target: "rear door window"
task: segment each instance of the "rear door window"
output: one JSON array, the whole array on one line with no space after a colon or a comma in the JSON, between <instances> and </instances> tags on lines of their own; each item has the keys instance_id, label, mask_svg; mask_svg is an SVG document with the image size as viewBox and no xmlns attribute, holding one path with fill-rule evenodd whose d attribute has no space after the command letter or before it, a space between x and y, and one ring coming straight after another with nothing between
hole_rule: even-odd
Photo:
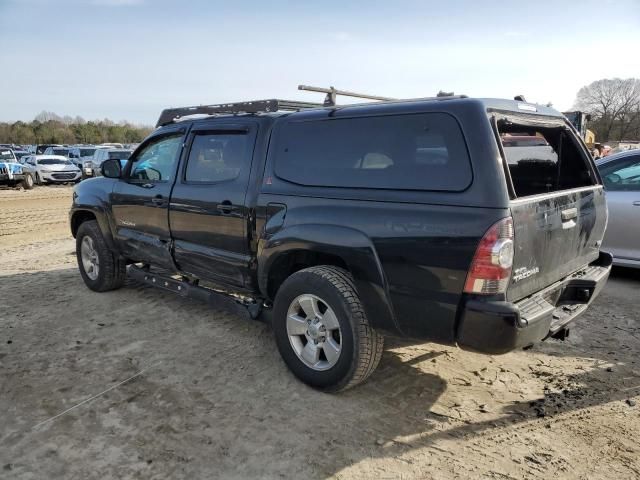
<instances>
[{"instance_id":1,"label":"rear door window","mask_svg":"<svg viewBox=\"0 0 640 480\"><path fill-rule=\"evenodd\" d=\"M248 149L250 145L249 139L246 133L218 133L200 132L194 135L185 172L185 181L189 183L215 183L234 180L239 176L243 168L247 168L250 158Z\"/></svg>"},{"instance_id":2,"label":"rear door window","mask_svg":"<svg viewBox=\"0 0 640 480\"><path fill-rule=\"evenodd\" d=\"M298 121L292 121L283 125L276 141L275 173L278 177L294 183L313 186L414 190L459 191L466 189L471 184L472 174L468 152L460 127L452 116L442 113L421 114Z\"/></svg>"}]
</instances>

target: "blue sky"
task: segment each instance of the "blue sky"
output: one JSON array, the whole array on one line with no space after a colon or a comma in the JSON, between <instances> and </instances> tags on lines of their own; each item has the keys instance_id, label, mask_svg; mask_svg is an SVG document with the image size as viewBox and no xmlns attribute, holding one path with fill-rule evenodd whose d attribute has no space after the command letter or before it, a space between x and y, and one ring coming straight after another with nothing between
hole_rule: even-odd
<instances>
[{"instance_id":1,"label":"blue sky","mask_svg":"<svg viewBox=\"0 0 640 480\"><path fill-rule=\"evenodd\" d=\"M579 87L601 78L640 76L640 0L604 0L512 2L512 9L505 2L440 0L333 1L99 0L0 0L0 117L0 121L30 120L42 110L92 119L105 117L153 125L163 107L278 97L321 101L320 95L296 91L298 83L326 86L403 98L431 96L441 90L477 96L509 98L522 92L530 101L551 102L559 109L570 108Z\"/></svg>"}]
</instances>

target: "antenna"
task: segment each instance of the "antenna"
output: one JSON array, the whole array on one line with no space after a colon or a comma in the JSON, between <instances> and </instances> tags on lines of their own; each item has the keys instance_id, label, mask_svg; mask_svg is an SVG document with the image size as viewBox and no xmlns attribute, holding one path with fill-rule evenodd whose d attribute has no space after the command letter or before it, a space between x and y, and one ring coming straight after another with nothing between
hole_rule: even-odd
<instances>
[{"instance_id":1,"label":"antenna","mask_svg":"<svg viewBox=\"0 0 640 480\"><path fill-rule=\"evenodd\" d=\"M398 99L394 98L364 94L336 89L332 86L328 88L318 87L303 85L299 85L297 90L313 91L327 94L324 101L324 106L336 106L336 99L337 95L366 99L384 101L393 101Z\"/></svg>"}]
</instances>

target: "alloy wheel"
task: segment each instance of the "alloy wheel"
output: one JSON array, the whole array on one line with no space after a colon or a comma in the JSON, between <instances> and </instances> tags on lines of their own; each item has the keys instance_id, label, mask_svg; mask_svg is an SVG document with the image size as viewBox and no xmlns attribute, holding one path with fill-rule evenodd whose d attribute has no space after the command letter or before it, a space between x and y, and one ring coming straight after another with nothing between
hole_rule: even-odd
<instances>
[{"instance_id":1,"label":"alloy wheel","mask_svg":"<svg viewBox=\"0 0 640 480\"><path fill-rule=\"evenodd\" d=\"M304 294L295 298L290 304L287 315L286 324L287 332L291 346L298 357L306 366L319 371L331 369L338 361L342 350L342 337L339 322L334 312L326 302L317 296L309 294Z\"/></svg>"},{"instance_id":2,"label":"alloy wheel","mask_svg":"<svg viewBox=\"0 0 640 480\"><path fill-rule=\"evenodd\" d=\"M81 255L82 263L85 273L90 279L95 281L98 277L99 273L99 258L97 250L95 248L93 238L86 236L82 239L81 246Z\"/></svg>"}]
</instances>

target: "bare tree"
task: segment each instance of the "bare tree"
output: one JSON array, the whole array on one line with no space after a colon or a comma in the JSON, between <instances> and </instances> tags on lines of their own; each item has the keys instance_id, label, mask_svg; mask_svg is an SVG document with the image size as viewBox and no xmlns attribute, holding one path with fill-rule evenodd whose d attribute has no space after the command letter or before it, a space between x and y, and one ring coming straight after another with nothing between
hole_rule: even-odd
<instances>
[{"instance_id":1,"label":"bare tree","mask_svg":"<svg viewBox=\"0 0 640 480\"><path fill-rule=\"evenodd\" d=\"M61 117L53 112L43 111L35 117L35 120L40 122L43 123L50 121L61 121Z\"/></svg>"},{"instance_id":2,"label":"bare tree","mask_svg":"<svg viewBox=\"0 0 640 480\"><path fill-rule=\"evenodd\" d=\"M615 78L613 79L601 79L581 88L578 92L575 103L574 108L591 114L599 128L598 134L608 140L612 140L614 130L618 139L622 139L627 133L635 130L635 123L640 121L640 79L633 78L625 79Z\"/></svg>"}]
</instances>

